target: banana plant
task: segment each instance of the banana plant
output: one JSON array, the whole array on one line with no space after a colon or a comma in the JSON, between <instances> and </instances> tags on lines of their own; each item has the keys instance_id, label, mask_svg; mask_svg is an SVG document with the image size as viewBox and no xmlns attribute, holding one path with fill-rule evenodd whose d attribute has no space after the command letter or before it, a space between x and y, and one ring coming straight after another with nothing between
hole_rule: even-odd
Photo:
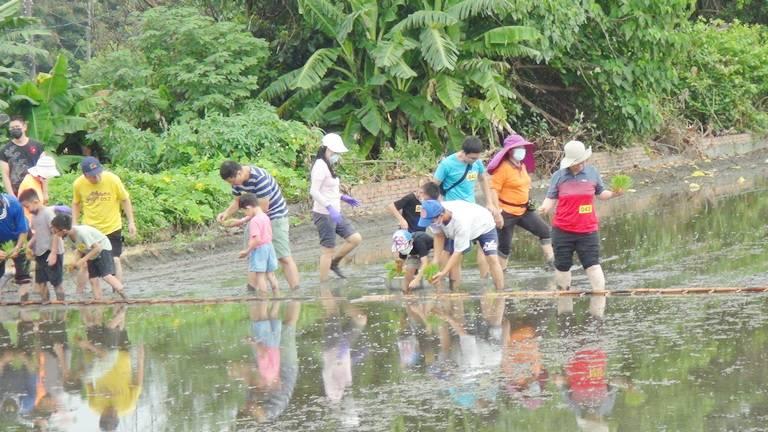
<instances>
[{"instance_id":1,"label":"banana plant","mask_svg":"<svg viewBox=\"0 0 768 432\"><path fill-rule=\"evenodd\" d=\"M21 6L21 0L10 0L0 5L0 60L0 98L0 111L9 108L8 99L17 86L16 80L24 75L24 72L14 61L32 56L37 57L46 57L48 52L34 46L30 42L34 36L49 35L48 31L37 26L38 21L34 18L20 16Z\"/></svg>"},{"instance_id":2,"label":"banana plant","mask_svg":"<svg viewBox=\"0 0 768 432\"><path fill-rule=\"evenodd\" d=\"M365 157L374 146L393 141L395 136L404 133L439 145L468 131L473 126L465 119L478 116L483 119L482 128L489 132L495 127L507 126L507 105L516 98L505 77L509 58L523 56L540 60L540 52L524 43L538 43L541 35L531 27L501 25L513 9L512 3L504 0L423 1L405 0L349 0L334 2L327 0L299 0L300 11L305 20L331 39L332 45L315 51L303 66L282 76L262 91L261 97L269 100L282 99L281 113L298 113L303 120L327 129L341 130L347 140L357 142L360 155ZM478 18L493 15L494 21Z\"/></svg>"},{"instance_id":3,"label":"banana plant","mask_svg":"<svg viewBox=\"0 0 768 432\"><path fill-rule=\"evenodd\" d=\"M87 129L89 122L84 115L94 110L99 99L89 94L88 87L78 87L70 88L67 76L68 61L64 55L59 55L53 67L49 73L39 73L34 80L23 82L17 89L11 100L17 111L23 114L28 124L28 134L33 138L52 148L57 148L64 140L66 135Z\"/></svg>"}]
</instances>

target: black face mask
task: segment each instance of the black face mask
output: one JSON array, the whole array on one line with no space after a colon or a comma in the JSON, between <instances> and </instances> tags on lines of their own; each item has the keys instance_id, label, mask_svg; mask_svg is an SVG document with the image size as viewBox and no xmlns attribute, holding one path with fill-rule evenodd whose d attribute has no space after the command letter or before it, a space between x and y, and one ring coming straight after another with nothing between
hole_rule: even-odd
<instances>
[{"instance_id":1,"label":"black face mask","mask_svg":"<svg viewBox=\"0 0 768 432\"><path fill-rule=\"evenodd\" d=\"M14 139L18 139L22 137L23 133L22 129L18 128L13 128L15 129L10 129L10 133L9 131L10 136Z\"/></svg>"}]
</instances>

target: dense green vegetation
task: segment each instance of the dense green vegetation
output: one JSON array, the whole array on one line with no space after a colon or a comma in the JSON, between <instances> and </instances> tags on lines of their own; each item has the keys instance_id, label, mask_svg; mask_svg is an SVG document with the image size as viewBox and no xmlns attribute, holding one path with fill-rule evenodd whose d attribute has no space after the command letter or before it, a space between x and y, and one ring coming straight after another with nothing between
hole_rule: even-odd
<instances>
[{"instance_id":1,"label":"dense green vegetation","mask_svg":"<svg viewBox=\"0 0 768 432\"><path fill-rule=\"evenodd\" d=\"M576 136L599 147L617 147L648 138L663 141L673 131L696 130L716 134L744 131L763 132L768 126L768 49L765 6L761 1L623 0L470 0L416 1L240 0L227 2L200 0L138 2L117 0L79 4L49 0L35 1L31 16L21 16L21 0L0 4L0 110L30 118L30 135L58 155L61 168L73 167L86 148L111 164L135 190L143 239L156 238L158 230L183 228L207 222L227 200L226 189L216 176L217 163L226 158L261 164L277 177L291 201L307 197L306 172L322 131L339 131L353 150L341 172L346 181L386 178L430 169L439 155L455 149L465 134L479 134L492 146L510 128L547 144ZM55 181L53 199L65 203L71 174ZM363 159L380 159L373 170ZM408 165L388 163L408 159ZM192 213L173 209L193 207Z\"/></svg>"}]
</instances>

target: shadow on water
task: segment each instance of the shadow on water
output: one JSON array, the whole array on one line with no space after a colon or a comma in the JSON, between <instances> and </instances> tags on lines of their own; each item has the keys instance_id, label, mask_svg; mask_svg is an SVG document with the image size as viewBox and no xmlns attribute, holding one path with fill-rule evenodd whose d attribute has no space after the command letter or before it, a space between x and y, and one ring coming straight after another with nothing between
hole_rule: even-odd
<instances>
[{"instance_id":1,"label":"shadow on water","mask_svg":"<svg viewBox=\"0 0 768 432\"><path fill-rule=\"evenodd\" d=\"M315 302L277 301L209 306L172 306L23 310L11 308L0 309L0 430L9 431L40 429L73 431L106 430L135 431L305 430L406 431L478 430L587 431L630 430L760 430L768 419L768 365L765 348L768 338L768 296L665 298L617 298L513 300L487 296L468 301L452 298L382 303L350 303L337 292L326 290Z\"/></svg>"}]
</instances>

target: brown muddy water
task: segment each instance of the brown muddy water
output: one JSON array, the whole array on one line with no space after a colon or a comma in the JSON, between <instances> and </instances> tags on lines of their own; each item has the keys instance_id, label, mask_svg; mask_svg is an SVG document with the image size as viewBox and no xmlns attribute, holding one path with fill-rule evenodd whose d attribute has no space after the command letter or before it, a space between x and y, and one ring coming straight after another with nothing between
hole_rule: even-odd
<instances>
[{"instance_id":1,"label":"brown muddy water","mask_svg":"<svg viewBox=\"0 0 768 432\"><path fill-rule=\"evenodd\" d=\"M117 431L338 431L519 431L725 431L768 430L768 296L759 294L676 297L549 299L505 299L483 295L484 288L471 264L464 289L475 295L469 299L435 298L428 289L413 298L384 302L350 302L364 295L386 292L382 263L348 266L349 279L319 286L313 268L304 269L300 301L279 300L228 305L0 308L0 430ZM768 191L763 189L725 199L661 199L652 211L609 218L602 226L602 251L609 289L687 286L768 286ZM129 274L128 281L134 297L179 296L205 297L244 294L243 263L232 260L235 251L162 264ZM552 276L543 269L538 247L526 232L517 235L506 290L550 289ZM575 287L586 288L583 271L575 271Z\"/></svg>"}]
</instances>

